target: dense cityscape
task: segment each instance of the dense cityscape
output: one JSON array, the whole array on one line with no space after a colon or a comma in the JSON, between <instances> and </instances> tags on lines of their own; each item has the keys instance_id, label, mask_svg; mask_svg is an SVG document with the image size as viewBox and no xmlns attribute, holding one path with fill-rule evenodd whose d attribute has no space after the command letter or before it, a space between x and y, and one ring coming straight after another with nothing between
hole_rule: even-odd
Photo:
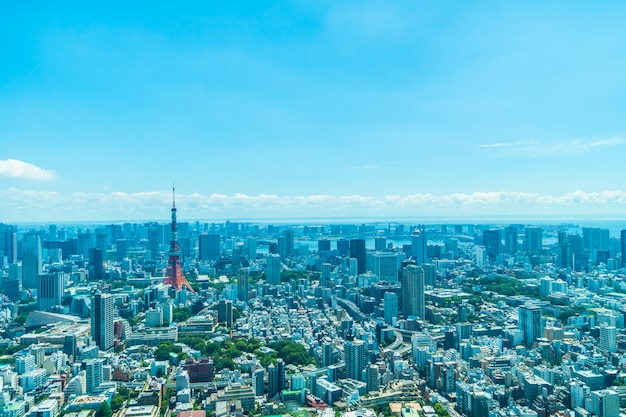
<instances>
[{"instance_id":1,"label":"dense cityscape","mask_svg":"<svg viewBox=\"0 0 626 417\"><path fill-rule=\"evenodd\" d=\"M626 230L613 237L609 229L575 224L404 224L396 223L336 224L267 224L243 222L179 222L174 202L169 223L76 224L28 226L0 224L2 273L1 417L111 417L176 417L263 415L373 416L377 415L498 417L617 416L626 404L626 341L624 337Z\"/></svg>"}]
</instances>

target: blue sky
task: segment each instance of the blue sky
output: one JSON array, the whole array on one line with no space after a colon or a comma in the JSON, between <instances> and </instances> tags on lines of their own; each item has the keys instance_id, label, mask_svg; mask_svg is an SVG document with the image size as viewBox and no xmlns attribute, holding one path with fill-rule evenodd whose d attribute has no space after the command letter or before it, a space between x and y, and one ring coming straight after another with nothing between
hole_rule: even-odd
<instances>
[{"instance_id":1,"label":"blue sky","mask_svg":"<svg viewBox=\"0 0 626 417\"><path fill-rule=\"evenodd\" d=\"M168 219L172 181L176 182L179 217L188 219L342 217L421 217L525 216L626 218L626 117L626 25L626 4L619 2L314 1L286 2L109 2L97 5L77 3L0 4L0 222Z\"/></svg>"}]
</instances>

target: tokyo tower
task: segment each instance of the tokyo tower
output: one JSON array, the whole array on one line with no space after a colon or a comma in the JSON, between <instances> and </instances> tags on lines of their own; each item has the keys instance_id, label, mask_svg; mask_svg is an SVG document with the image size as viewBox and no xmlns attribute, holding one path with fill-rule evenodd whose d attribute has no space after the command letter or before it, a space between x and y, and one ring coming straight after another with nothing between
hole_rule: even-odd
<instances>
[{"instance_id":1,"label":"tokyo tower","mask_svg":"<svg viewBox=\"0 0 626 417\"><path fill-rule=\"evenodd\" d=\"M180 291L184 285L190 292L195 292L184 275L180 261L180 253L178 245L178 238L175 199L175 189L173 186L173 203L171 211L171 235L169 257L166 275L163 284L170 285L175 289Z\"/></svg>"}]
</instances>

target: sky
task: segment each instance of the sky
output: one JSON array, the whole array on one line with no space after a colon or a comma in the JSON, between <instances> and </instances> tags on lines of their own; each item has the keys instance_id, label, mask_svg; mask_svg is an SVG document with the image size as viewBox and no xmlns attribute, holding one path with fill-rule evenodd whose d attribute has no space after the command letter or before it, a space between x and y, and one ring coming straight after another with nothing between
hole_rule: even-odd
<instances>
[{"instance_id":1,"label":"sky","mask_svg":"<svg viewBox=\"0 0 626 417\"><path fill-rule=\"evenodd\" d=\"M179 219L430 218L530 217L626 219L626 24L626 4L618 1L377 1L252 1L192 2L0 2L0 223L83 221L168 220L174 182Z\"/></svg>"}]
</instances>

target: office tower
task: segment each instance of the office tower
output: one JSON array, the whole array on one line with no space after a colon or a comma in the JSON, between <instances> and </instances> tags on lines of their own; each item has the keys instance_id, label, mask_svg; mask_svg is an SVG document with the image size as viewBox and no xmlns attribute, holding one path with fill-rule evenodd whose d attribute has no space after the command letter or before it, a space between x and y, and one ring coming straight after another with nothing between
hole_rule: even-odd
<instances>
[{"instance_id":1,"label":"office tower","mask_svg":"<svg viewBox=\"0 0 626 417\"><path fill-rule=\"evenodd\" d=\"M590 392L590 398L589 411L599 417L618 417L620 414L620 396L617 391L610 389L604 389Z\"/></svg>"},{"instance_id":2,"label":"office tower","mask_svg":"<svg viewBox=\"0 0 626 417\"><path fill-rule=\"evenodd\" d=\"M531 345L536 339L542 337L543 333L543 328L541 307L538 305L530 303L526 303L518 308L518 326L524 335L524 341L527 345Z\"/></svg>"},{"instance_id":3,"label":"office tower","mask_svg":"<svg viewBox=\"0 0 626 417\"><path fill-rule=\"evenodd\" d=\"M375 251L384 251L387 249L386 246L386 238L384 237L375 237L375 242L374 240L375 246Z\"/></svg>"},{"instance_id":4,"label":"office tower","mask_svg":"<svg viewBox=\"0 0 626 417\"><path fill-rule=\"evenodd\" d=\"M3 285L4 293L9 300L13 302L19 301L20 297L20 290L21 288L20 281L17 279L8 278L3 281ZM14 263L9 265L15 265Z\"/></svg>"},{"instance_id":5,"label":"office tower","mask_svg":"<svg viewBox=\"0 0 626 417\"><path fill-rule=\"evenodd\" d=\"M170 246L166 276L162 284L173 286L171 287L175 290L180 290L184 285L190 292L195 292L187 280L183 272L180 259L180 253L178 243L177 210L175 204L175 190L173 187L173 202L171 212L171 221Z\"/></svg>"},{"instance_id":6,"label":"office tower","mask_svg":"<svg viewBox=\"0 0 626 417\"><path fill-rule=\"evenodd\" d=\"M363 340L357 340L347 340L344 347L345 357L345 372L346 378L350 378L356 380L361 380L362 371L365 369L368 364L368 355L367 346Z\"/></svg>"},{"instance_id":7,"label":"office tower","mask_svg":"<svg viewBox=\"0 0 626 417\"><path fill-rule=\"evenodd\" d=\"M256 238L252 237L247 237L245 241L245 252L249 260L250 259L255 259L257 256L257 243Z\"/></svg>"},{"instance_id":8,"label":"office tower","mask_svg":"<svg viewBox=\"0 0 626 417\"><path fill-rule=\"evenodd\" d=\"M500 254L500 232L497 230L485 230L483 233L483 246L485 247L486 253L488 257L491 262L495 261L498 254Z\"/></svg>"},{"instance_id":9,"label":"office tower","mask_svg":"<svg viewBox=\"0 0 626 417\"><path fill-rule=\"evenodd\" d=\"M98 393L101 383L102 385L103 379L102 370L104 359L98 359L92 359L85 362L86 372L86 389L87 393L94 394Z\"/></svg>"},{"instance_id":10,"label":"office tower","mask_svg":"<svg viewBox=\"0 0 626 417\"><path fill-rule=\"evenodd\" d=\"M517 253L518 247L518 230L516 226L509 226L504 229L504 239L505 243L504 248L504 252L508 254L513 254Z\"/></svg>"},{"instance_id":11,"label":"office tower","mask_svg":"<svg viewBox=\"0 0 626 417\"><path fill-rule=\"evenodd\" d=\"M327 288L331 288L331 277L332 265L329 263L322 263L321 268L320 282L320 286Z\"/></svg>"},{"instance_id":12,"label":"office tower","mask_svg":"<svg viewBox=\"0 0 626 417\"><path fill-rule=\"evenodd\" d=\"M620 236L621 256L621 265L622 267L626 267L626 229L624 229L620 231Z\"/></svg>"},{"instance_id":13,"label":"office tower","mask_svg":"<svg viewBox=\"0 0 626 417\"><path fill-rule=\"evenodd\" d=\"M280 255L276 254L268 254L266 258L266 281L268 284L275 285L281 283L281 260Z\"/></svg>"},{"instance_id":14,"label":"office tower","mask_svg":"<svg viewBox=\"0 0 626 417\"><path fill-rule=\"evenodd\" d=\"M383 301L384 305L384 318L386 324L394 326L397 320L398 314L398 297L395 293L391 292L385 292Z\"/></svg>"},{"instance_id":15,"label":"office tower","mask_svg":"<svg viewBox=\"0 0 626 417\"><path fill-rule=\"evenodd\" d=\"M412 257L416 260L417 264L420 265L429 261L427 253L427 234L424 226L422 224L421 228L414 230L412 236L411 253Z\"/></svg>"},{"instance_id":16,"label":"office tower","mask_svg":"<svg viewBox=\"0 0 626 417\"><path fill-rule=\"evenodd\" d=\"M333 346L331 341L329 340L325 340L321 345L322 353L321 358L322 356L322 364L321 362L322 367L327 367L333 364L334 363L333 352Z\"/></svg>"},{"instance_id":17,"label":"office tower","mask_svg":"<svg viewBox=\"0 0 626 417\"><path fill-rule=\"evenodd\" d=\"M293 255L294 253L294 230L289 228L288 228L283 231L282 239L279 240L279 253L283 259ZM282 246L280 245L282 241Z\"/></svg>"},{"instance_id":18,"label":"office tower","mask_svg":"<svg viewBox=\"0 0 626 417\"><path fill-rule=\"evenodd\" d=\"M435 287L437 286L437 270L435 265L431 264L423 264L422 267L424 271L424 282L426 286Z\"/></svg>"},{"instance_id":19,"label":"office tower","mask_svg":"<svg viewBox=\"0 0 626 417\"><path fill-rule=\"evenodd\" d=\"M564 268L568 268L572 267L572 260L571 245L567 236L565 232L558 232L558 254L557 252L559 267Z\"/></svg>"},{"instance_id":20,"label":"office tower","mask_svg":"<svg viewBox=\"0 0 626 417\"><path fill-rule=\"evenodd\" d=\"M162 310L158 308L157 309L151 308L145 313L145 319L146 327L159 327L163 325L163 314Z\"/></svg>"},{"instance_id":21,"label":"office tower","mask_svg":"<svg viewBox=\"0 0 626 417\"><path fill-rule=\"evenodd\" d=\"M72 334L68 335L67 334L64 338L62 352L74 359L76 359L76 355L78 347L77 344L77 340L76 335Z\"/></svg>"},{"instance_id":22,"label":"office tower","mask_svg":"<svg viewBox=\"0 0 626 417\"><path fill-rule=\"evenodd\" d=\"M82 233L78 233L77 248L78 255L82 256L83 261L89 259L90 250L93 246L91 240L92 240L90 232L86 232Z\"/></svg>"},{"instance_id":23,"label":"office tower","mask_svg":"<svg viewBox=\"0 0 626 417\"><path fill-rule=\"evenodd\" d=\"M278 373L275 365L272 362L267 368L268 379L267 392L267 396L268 400L269 400L276 396L280 392L279 388L278 377Z\"/></svg>"},{"instance_id":24,"label":"office tower","mask_svg":"<svg viewBox=\"0 0 626 417\"><path fill-rule=\"evenodd\" d=\"M233 324L233 306L232 301L228 300L221 299L218 303L217 309L218 313L218 322L224 322L227 328L232 328Z\"/></svg>"},{"instance_id":25,"label":"office tower","mask_svg":"<svg viewBox=\"0 0 626 417\"><path fill-rule=\"evenodd\" d=\"M421 266L409 265L403 269L402 276L402 304L403 313L405 318L410 316L422 318L422 320L425 316L425 298L424 291L425 277L424 270Z\"/></svg>"},{"instance_id":26,"label":"office tower","mask_svg":"<svg viewBox=\"0 0 626 417\"><path fill-rule=\"evenodd\" d=\"M580 381L576 380L569 383L570 389L571 404L570 409L574 409L579 407L583 408L585 404L585 399L589 398L591 392L590 387Z\"/></svg>"},{"instance_id":27,"label":"office tower","mask_svg":"<svg viewBox=\"0 0 626 417\"><path fill-rule=\"evenodd\" d=\"M220 257L220 240L221 238L219 234L203 234L198 235L199 243L199 260L218 260Z\"/></svg>"},{"instance_id":28,"label":"office tower","mask_svg":"<svg viewBox=\"0 0 626 417\"><path fill-rule=\"evenodd\" d=\"M237 286L238 290L237 294L238 300L245 302L249 301L249 268L241 268L238 272L238 277Z\"/></svg>"},{"instance_id":29,"label":"office tower","mask_svg":"<svg viewBox=\"0 0 626 417\"><path fill-rule=\"evenodd\" d=\"M36 289L38 284L38 277L42 272L42 245L40 236L34 233L29 233L24 237L22 259L22 287L26 289Z\"/></svg>"},{"instance_id":30,"label":"office tower","mask_svg":"<svg viewBox=\"0 0 626 417\"><path fill-rule=\"evenodd\" d=\"M344 239L338 239L336 243L339 256L348 256L350 252L350 243L348 240Z\"/></svg>"},{"instance_id":31,"label":"office tower","mask_svg":"<svg viewBox=\"0 0 626 417\"><path fill-rule=\"evenodd\" d=\"M526 255L531 256L537 256L541 255L543 244L543 229L540 227L526 227L524 231L525 233L525 237L524 246Z\"/></svg>"},{"instance_id":32,"label":"office tower","mask_svg":"<svg viewBox=\"0 0 626 417\"><path fill-rule=\"evenodd\" d=\"M600 327L600 349L606 352L612 352L610 353L616 352L616 327L604 325Z\"/></svg>"},{"instance_id":33,"label":"office tower","mask_svg":"<svg viewBox=\"0 0 626 417\"><path fill-rule=\"evenodd\" d=\"M96 293L91 300L91 309L90 313L91 327L91 334L96 344L102 351L106 351L113 347L114 343L114 327L113 323L114 317L114 297L109 294L104 294Z\"/></svg>"},{"instance_id":34,"label":"office tower","mask_svg":"<svg viewBox=\"0 0 626 417\"><path fill-rule=\"evenodd\" d=\"M367 368L366 375L367 392L378 392L380 387L380 378L379 369L376 364L370 364Z\"/></svg>"},{"instance_id":35,"label":"office tower","mask_svg":"<svg viewBox=\"0 0 626 417\"><path fill-rule=\"evenodd\" d=\"M3 243L3 250L0 255L4 254L7 258L8 264L17 263L17 234L15 226L5 225L0 225L0 232L4 229L3 233L0 233L0 239L0 243Z\"/></svg>"},{"instance_id":36,"label":"office tower","mask_svg":"<svg viewBox=\"0 0 626 417\"><path fill-rule=\"evenodd\" d=\"M104 260L104 253L103 249L97 247L95 248L89 248L89 257L90 271L92 274L92 279L96 280L100 280L105 278Z\"/></svg>"},{"instance_id":37,"label":"office tower","mask_svg":"<svg viewBox=\"0 0 626 417\"><path fill-rule=\"evenodd\" d=\"M372 257L372 272L379 277L379 281L385 281L394 283L398 282L398 275L399 265L398 256L393 253L375 253Z\"/></svg>"},{"instance_id":38,"label":"office tower","mask_svg":"<svg viewBox=\"0 0 626 417\"><path fill-rule=\"evenodd\" d=\"M362 274L366 272L366 248L364 239L351 239L349 248L350 252L350 258L353 258L357 260L357 274Z\"/></svg>"},{"instance_id":39,"label":"office tower","mask_svg":"<svg viewBox=\"0 0 626 417\"><path fill-rule=\"evenodd\" d=\"M36 361L34 356L29 353L25 355L16 356L15 361L15 368L18 375L22 375L32 371L32 370L36 369Z\"/></svg>"},{"instance_id":40,"label":"office tower","mask_svg":"<svg viewBox=\"0 0 626 417\"><path fill-rule=\"evenodd\" d=\"M326 239L322 239L318 240L318 251L321 255L322 254L326 252L330 252L331 248L330 240Z\"/></svg>"},{"instance_id":41,"label":"office tower","mask_svg":"<svg viewBox=\"0 0 626 417\"><path fill-rule=\"evenodd\" d=\"M124 259L128 257L128 241L125 239L117 239L116 244L116 258L118 262L122 262Z\"/></svg>"},{"instance_id":42,"label":"office tower","mask_svg":"<svg viewBox=\"0 0 626 417\"><path fill-rule=\"evenodd\" d=\"M47 272L39 275L38 280L37 305L37 309L41 311L47 311L51 312L60 309L64 292L65 273L61 272Z\"/></svg>"}]
</instances>

